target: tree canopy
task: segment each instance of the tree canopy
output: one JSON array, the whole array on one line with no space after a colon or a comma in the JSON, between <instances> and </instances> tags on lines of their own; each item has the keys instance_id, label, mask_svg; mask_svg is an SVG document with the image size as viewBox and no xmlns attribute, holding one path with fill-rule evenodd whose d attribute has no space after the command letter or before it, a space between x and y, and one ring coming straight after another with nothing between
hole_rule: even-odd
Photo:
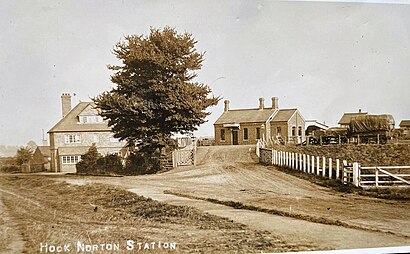
<instances>
[{"instance_id":1,"label":"tree canopy","mask_svg":"<svg viewBox=\"0 0 410 254\"><path fill-rule=\"evenodd\" d=\"M174 29L167 27L161 30L152 27L149 36L137 35L129 35L115 45L113 52L122 63L121 65L111 65L107 67L115 73L110 78L116 85L112 90L105 92L93 99L102 114L112 128L116 138L127 140L129 144L136 145L143 150L152 152L172 144L171 135L175 133L189 133L196 130L200 124L205 123L205 117L211 113L205 111L209 106L216 105L220 97L212 96L210 87L202 83L193 81L197 75L195 71L202 69L203 53L198 53L195 48L196 42L192 35L188 33L178 34Z\"/></svg>"}]
</instances>

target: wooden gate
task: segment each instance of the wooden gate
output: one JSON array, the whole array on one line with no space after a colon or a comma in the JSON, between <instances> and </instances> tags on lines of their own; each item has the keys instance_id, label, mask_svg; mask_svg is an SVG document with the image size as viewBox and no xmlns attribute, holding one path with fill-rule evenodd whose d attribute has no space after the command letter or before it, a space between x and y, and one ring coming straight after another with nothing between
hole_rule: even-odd
<instances>
[{"instance_id":1,"label":"wooden gate","mask_svg":"<svg viewBox=\"0 0 410 254\"><path fill-rule=\"evenodd\" d=\"M172 156L173 163L173 167L184 166L195 165L196 153L196 139L189 138L191 139L185 139L185 142L181 145L179 146L180 148L173 151Z\"/></svg>"},{"instance_id":2,"label":"wooden gate","mask_svg":"<svg viewBox=\"0 0 410 254\"><path fill-rule=\"evenodd\" d=\"M374 167L360 167L360 187L410 187L410 166L376 166Z\"/></svg>"},{"instance_id":3,"label":"wooden gate","mask_svg":"<svg viewBox=\"0 0 410 254\"><path fill-rule=\"evenodd\" d=\"M175 150L173 153L173 154L174 167L181 166L195 165L195 150L193 149L185 149L183 150Z\"/></svg>"}]
</instances>

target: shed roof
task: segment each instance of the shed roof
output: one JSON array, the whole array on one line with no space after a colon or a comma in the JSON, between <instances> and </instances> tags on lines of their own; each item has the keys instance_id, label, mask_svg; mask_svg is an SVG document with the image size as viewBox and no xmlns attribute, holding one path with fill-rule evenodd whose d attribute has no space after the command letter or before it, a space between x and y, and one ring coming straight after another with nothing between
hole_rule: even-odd
<instances>
[{"instance_id":1,"label":"shed roof","mask_svg":"<svg viewBox=\"0 0 410 254\"><path fill-rule=\"evenodd\" d=\"M345 125L349 124L352 118L359 116L367 115L369 113L367 112L356 112L354 113L344 113L344 114L340 120L339 120L338 124Z\"/></svg>"},{"instance_id":2,"label":"shed roof","mask_svg":"<svg viewBox=\"0 0 410 254\"><path fill-rule=\"evenodd\" d=\"M101 123L80 124L79 121L78 116L85 110L89 111L90 107L95 107L95 104L92 102L80 102L63 118L53 127L49 131L49 133L56 132L82 132L105 131L111 131L111 129L105 121Z\"/></svg>"},{"instance_id":3,"label":"shed roof","mask_svg":"<svg viewBox=\"0 0 410 254\"><path fill-rule=\"evenodd\" d=\"M50 156L50 146L37 146L37 148L41 153L43 156L48 157Z\"/></svg>"},{"instance_id":4,"label":"shed roof","mask_svg":"<svg viewBox=\"0 0 410 254\"><path fill-rule=\"evenodd\" d=\"M399 125L401 127L410 127L410 120L402 120Z\"/></svg>"}]
</instances>

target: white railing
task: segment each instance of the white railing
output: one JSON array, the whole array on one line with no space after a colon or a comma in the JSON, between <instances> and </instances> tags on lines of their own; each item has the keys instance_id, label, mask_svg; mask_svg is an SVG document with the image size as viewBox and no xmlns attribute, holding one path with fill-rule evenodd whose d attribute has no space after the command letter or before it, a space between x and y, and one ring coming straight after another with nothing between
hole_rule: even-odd
<instances>
[{"instance_id":1,"label":"white railing","mask_svg":"<svg viewBox=\"0 0 410 254\"><path fill-rule=\"evenodd\" d=\"M410 166L377 166L373 167L361 167L360 184L361 187L410 187Z\"/></svg>"},{"instance_id":2,"label":"white railing","mask_svg":"<svg viewBox=\"0 0 410 254\"><path fill-rule=\"evenodd\" d=\"M410 187L410 166L387 166L363 167L357 162L350 163L346 160L335 159L331 158L309 155L301 153L288 152L263 148L261 144L257 146L257 152L261 163L266 164L279 166L297 170L312 174L320 175L327 178L339 180L345 184L350 183L357 187Z\"/></svg>"}]
</instances>

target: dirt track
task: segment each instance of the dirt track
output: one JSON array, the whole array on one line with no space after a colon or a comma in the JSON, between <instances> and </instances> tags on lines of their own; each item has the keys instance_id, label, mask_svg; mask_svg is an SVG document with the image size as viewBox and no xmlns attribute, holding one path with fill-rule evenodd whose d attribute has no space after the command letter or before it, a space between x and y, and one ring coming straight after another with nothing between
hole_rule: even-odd
<instances>
[{"instance_id":1,"label":"dirt track","mask_svg":"<svg viewBox=\"0 0 410 254\"><path fill-rule=\"evenodd\" d=\"M253 146L223 146L219 147L199 147L198 152L197 167L183 167L161 174L146 176L115 178L90 177L84 178L73 177L71 180L64 176L64 180L72 183L101 182L118 185L143 195L174 204L181 204L194 206L210 213L230 218L233 220L247 224L254 228L271 231L289 241L305 243L312 243L322 248L350 248L410 245L410 204L406 202L382 200L350 194L339 193L278 171L273 167L266 167L257 164L251 150ZM324 218L331 221L340 221L349 226L347 227L321 224L253 211L233 209L229 207L208 202L178 197L162 193L166 190L202 198L211 198L223 201L234 201L253 206L287 212L311 218ZM349 228L361 228L361 230Z\"/></svg>"}]
</instances>

